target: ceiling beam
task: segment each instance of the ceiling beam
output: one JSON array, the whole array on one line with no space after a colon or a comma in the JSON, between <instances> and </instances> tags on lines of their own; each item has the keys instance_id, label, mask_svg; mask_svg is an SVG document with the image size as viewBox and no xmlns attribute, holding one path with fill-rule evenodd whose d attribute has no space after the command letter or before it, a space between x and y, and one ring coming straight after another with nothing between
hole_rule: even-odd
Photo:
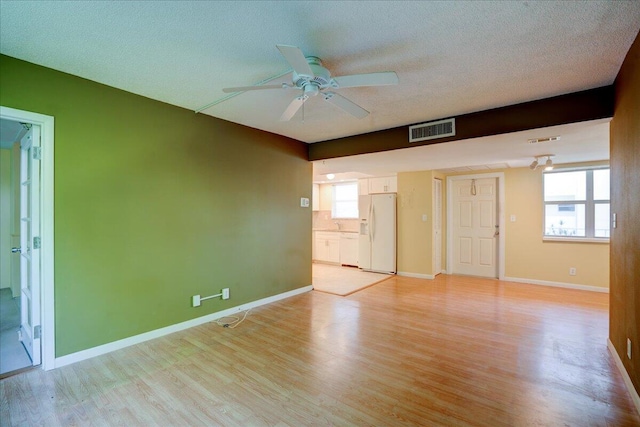
<instances>
[{"instance_id":1,"label":"ceiling beam","mask_svg":"<svg viewBox=\"0 0 640 427\"><path fill-rule=\"evenodd\" d=\"M478 112L455 116L456 135L422 142L409 143L409 125L375 132L309 144L309 161L386 151L488 136L606 118L613 117L614 95L614 85L597 88Z\"/></svg>"}]
</instances>

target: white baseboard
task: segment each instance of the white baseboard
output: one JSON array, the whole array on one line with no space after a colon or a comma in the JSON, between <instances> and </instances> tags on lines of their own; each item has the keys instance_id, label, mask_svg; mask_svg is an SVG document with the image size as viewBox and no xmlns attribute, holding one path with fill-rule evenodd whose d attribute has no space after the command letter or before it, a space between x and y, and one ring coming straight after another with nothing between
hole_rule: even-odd
<instances>
[{"instance_id":1,"label":"white baseboard","mask_svg":"<svg viewBox=\"0 0 640 427\"><path fill-rule=\"evenodd\" d=\"M304 287L251 302L193 319L123 339L56 358L54 362L54 368L57 368L88 359L137 344L196 326L243 311L271 303L313 290L312 284Z\"/></svg>"},{"instance_id":2,"label":"white baseboard","mask_svg":"<svg viewBox=\"0 0 640 427\"><path fill-rule=\"evenodd\" d=\"M640 396L634 387L629 375L624 366L623 363L610 339L607 339L607 346L612 356L617 367L621 373L623 377L626 387L628 390L638 413L640 414Z\"/></svg>"},{"instance_id":3,"label":"white baseboard","mask_svg":"<svg viewBox=\"0 0 640 427\"><path fill-rule=\"evenodd\" d=\"M396 275L402 276L416 278L433 280L435 277L434 275L406 272L402 272L398 271Z\"/></svg>"},{"instance_id":4,"label":"white baseboard","mask_svg":"<svg viewBox=\"0 0 640 427\"><path fill-rule=\"evenodd\" d=\"M609 288L597 287L597 286L574 284L568 283L547 281L531 279L520 278L510 277L504 277L503 281L509 281L513 282L530 284L546 286L566 288L582 290L605 293L609 293Z\"/></svg>"}]
</instances>

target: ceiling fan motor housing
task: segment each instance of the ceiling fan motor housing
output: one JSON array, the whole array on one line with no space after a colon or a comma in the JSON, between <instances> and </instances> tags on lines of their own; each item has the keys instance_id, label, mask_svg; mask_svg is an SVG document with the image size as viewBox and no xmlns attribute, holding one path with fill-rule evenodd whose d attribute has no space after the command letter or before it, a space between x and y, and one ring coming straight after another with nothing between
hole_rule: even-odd
<instances>
[{"instance_id":1,"label":"ceiling fan motor housing","mask_svg":"<svg viewBox=\"0 0 640 427\"><path fill-rule=\"evenodd\" d=\"M312 56L308 56L306 59L313 73L311 76L303 74L299 74L294 71L292 77L293 82L296 87L303 89L306 95L313 96L317 95L319 91L327 88L328 87L332 87L332 81L330 72L322 66L322 62L319 58Z\"/></svg>"}]
</instances>

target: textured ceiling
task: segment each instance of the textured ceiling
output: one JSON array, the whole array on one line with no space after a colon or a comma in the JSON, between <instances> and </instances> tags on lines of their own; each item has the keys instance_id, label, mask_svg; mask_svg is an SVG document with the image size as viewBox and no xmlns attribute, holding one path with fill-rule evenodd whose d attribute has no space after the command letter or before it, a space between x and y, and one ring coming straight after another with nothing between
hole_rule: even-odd
<instances>
[{"instance_id":1,"label":"textured ceiling","mask_svg":"<svg viewBox=\"0 0 640 427\"><path fill-rule=\"evenodd\" d=\"M636 1L452 1L431 2L375 1L291 1L225 2L219 1L37 2L0 1L0 52L12 56L195 111L201 107L224 98L224 87L250 85L289 70L275 44L296 45L307 55L319 56L334 76L381 71L396 71L400 82L397 86L345 88L338 92L372 113L364 119L356 119L315 96L287 123L277 119L297 93L282 89L245 92L202 111L209 115L310 143L431 120L612 84L629 47L640 29L640 2ZM288 75L271 83L290 81Z\"/></svg>"}]
</instances>

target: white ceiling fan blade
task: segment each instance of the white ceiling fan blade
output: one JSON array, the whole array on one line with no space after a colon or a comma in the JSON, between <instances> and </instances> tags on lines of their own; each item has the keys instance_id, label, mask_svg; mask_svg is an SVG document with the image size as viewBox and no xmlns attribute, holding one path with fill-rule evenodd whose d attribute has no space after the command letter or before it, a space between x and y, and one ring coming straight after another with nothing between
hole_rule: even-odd
<instances>
[{"instance_id":1,"label":"white ceiling fan blade","mask_svg":"<svg viewBox=\"0 0 640 427\"><path fill-rule=\"evenodd\" d=\"M376 72L378 73L359 74L335 77L332 79L337 83L339 88L353 87L370 86L397 85L399 81L396 72Z\"/></svg>"},{"instance_id":2,"label":"white ceiling fan blade","mask_svg":"<svg viewBox=\"0 0 640 427\"><path fill-rule=\"evenodd\" d=\"M309 65L303 53L298 47L286 45L276 45L279 50L293 69L298 75L303 75L313 77L314 74Z\"/></svg>"},{"instance_id":3,"label":"white ceiling fan blade","mask_svg":"<svg viewBox=\"0 0 640 427\"><path fill-rule=\"evenodd\" d=\"M289 105L280 118L280 121L289 121L302 106L307 99L308 99L308 95L301 95L301 96L294 98L292 102Z\"/></svg>"},{"instance_id":4,"label":"white ceiling fan blade","mask_svg":"<svg viewBox=\"0 0 640 427\"><path fill-rule=\"evenodd\" d=\"M281 84L279 85L267 85L249 86L237 87L225 88L224 87L223 92L227 93L231 93L242 92L253 90L274 89L279 89L287 87Z\"/></svg>"},{"instance_id":5,"label":"white ceiling fan blade","mask_svg":"<svg viewBox=\"0 0 640 427\"><path fill-rule=\"evenodd\" d=\"M332 92L324 92L323 95L325 100L338 107L348 113L358 118L363 118L370 114L369 112L346 98L336 93Z\"/></svg>"}]
</instances>

